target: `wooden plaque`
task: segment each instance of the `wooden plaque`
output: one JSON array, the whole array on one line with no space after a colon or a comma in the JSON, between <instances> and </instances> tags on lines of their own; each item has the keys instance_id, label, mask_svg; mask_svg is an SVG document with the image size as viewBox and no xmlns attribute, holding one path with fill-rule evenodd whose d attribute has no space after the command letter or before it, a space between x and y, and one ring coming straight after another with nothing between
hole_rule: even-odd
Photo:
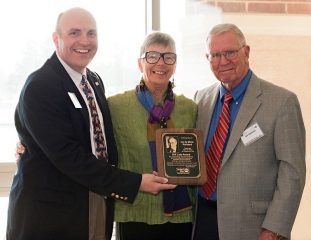
<instances>
[{"instance_id":1,"label":"wooden plaque","mask_svg":"<svg viewBox=\"0 0 311 240\"><path fill-rule=\"evenodd\" d=\"M164 128L156 130L156 146L157 156L158 174L159 176L168 178L168 183L179 185L202 185L207 181L206 171L205 154L204 150L203 135L202 131L198 129L176 128Z\"/></svg>"}]
</instances>

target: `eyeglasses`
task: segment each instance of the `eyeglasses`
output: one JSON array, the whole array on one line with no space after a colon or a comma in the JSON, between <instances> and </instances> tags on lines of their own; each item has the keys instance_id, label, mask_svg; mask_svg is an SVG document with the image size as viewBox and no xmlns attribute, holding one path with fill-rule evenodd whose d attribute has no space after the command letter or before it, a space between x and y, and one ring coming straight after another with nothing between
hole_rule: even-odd
<instances>
[{"instance_id":1,"label":"eyeglasses","mask_svg":"<svg viewBox=\"0 0 311 240\"><path fill-rule=\"evenodd\" d=\"M175 64L177 57L178 56L174 53L168 52L164 53L160 53L155 51L151 51L149 52L145 52L141 57L141 58L145 58L148 63L151 64L156 64L160 59L162 57L166 65L171 65Z\"/></svg>"},{"instance_id":2,"label":"eyeglasses","mask_svg":"<svg viewBox=\"0 0 311 240\"><path fill-rule=\"evenodd\" d=\"M236 58L238 54L238 51L244 47L246 45L243 45L243 46L236 50L231 50L223 52L216 53L210 54L207 55L207 58L210 62L215 63L220 61L222 55L228 60L232 60Z\"/></svg>"}]
</instances>

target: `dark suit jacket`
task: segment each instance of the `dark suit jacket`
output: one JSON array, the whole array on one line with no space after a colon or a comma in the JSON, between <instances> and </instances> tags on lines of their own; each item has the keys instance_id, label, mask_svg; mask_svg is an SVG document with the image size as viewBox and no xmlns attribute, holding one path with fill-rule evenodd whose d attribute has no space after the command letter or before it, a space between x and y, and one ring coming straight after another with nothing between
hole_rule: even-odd
<instances>
[{"instance_id":1,"label":"dark suit jacket","mask_svg":"<svg viewBox=\"0 0 311 240\"><path fill-rule=\"evenodd\" d=\"M107 142L109 163L97 159L91 152L89 114L83 98L70 77L54 53L41 68L30 75L22 89L15 116L15 124L21 141L26 148L25 152L18 163L18 170L14 177L10 194L8 213L7 234L7 239L88 239L89 190L108 196L107 205L107 224L106 238L111 239L113 219L113 206L114 198L118 198L128 202L133 202L139 188L142 175L115 168L118 160L117 150L113 134L110 114L104 93L104 87L100 77L88 70L87 77L94 90L100 108L103 114L105 131ZM75 108L67 92L74 93L82 106L82 108Z\"/></svg>"}]
</instances>

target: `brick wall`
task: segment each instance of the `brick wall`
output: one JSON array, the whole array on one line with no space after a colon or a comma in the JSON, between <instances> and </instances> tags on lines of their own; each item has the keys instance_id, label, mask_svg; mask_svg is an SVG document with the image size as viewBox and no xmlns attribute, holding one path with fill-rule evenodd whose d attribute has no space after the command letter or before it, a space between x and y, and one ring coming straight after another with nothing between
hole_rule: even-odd
<instances>
[{"instance_id":1,"label":"brick wall","mask_svg":"<svg viewBox=\"0 0 311 240\"><path fill-rule=\"evenodd\" d=\"M291 14L311 14L311 0L215 0L217 1L209 0L204 0L200 1L198 0L194 1L190 1L191 2L197 2L204 3L221 8L223 12L228 13L268 13Z\"/></svg>"}]
</instances>

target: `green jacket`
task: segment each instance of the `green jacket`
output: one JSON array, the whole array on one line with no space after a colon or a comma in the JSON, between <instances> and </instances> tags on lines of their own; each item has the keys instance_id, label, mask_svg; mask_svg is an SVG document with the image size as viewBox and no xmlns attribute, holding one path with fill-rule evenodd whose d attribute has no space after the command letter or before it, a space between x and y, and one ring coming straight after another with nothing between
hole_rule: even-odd
<instances>
[{"instance_id":1,"label":"green jacket","mask_svg":"<svg viewBox=\"0 0 311 240\"><path fill-rule=\"evenodd\" d=\"M111 113L113 128L117 145L119 157L119 168L129 170L138 173L152 173L152 166L149 145L147 139L147 121L149 114L141 104L137 98L134 90L131 90L108 98L108 102ZM164 216L162 200L162 193L155 195L144 192L139 192L133 204L127 203L123 201L117 201L115 207L115 222L127 222L131 221L138 222L143 222L149 224L161 224L169 221L173 223L189 222L193 222L193 211L191 210L175 214L171 217ZM175 95L175 106L171 116L173 123L176 128L196 128L197 108L195 102L182 95ZM188 191L193 205L195 202L195 193L194 188L188 187Z\"/></svg>"}]
</instances>

